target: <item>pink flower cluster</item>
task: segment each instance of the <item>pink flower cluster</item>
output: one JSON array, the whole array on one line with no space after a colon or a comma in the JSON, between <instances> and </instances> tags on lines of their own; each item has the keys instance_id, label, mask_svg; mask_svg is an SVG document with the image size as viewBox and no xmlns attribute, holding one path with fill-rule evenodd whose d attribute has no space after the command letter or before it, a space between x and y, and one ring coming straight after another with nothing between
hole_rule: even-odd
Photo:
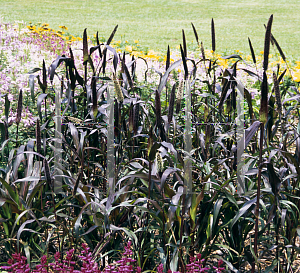
<instances>
[{"instance_id":1,"label":"pink flower cluster","mask_svg":"<svg viewBox=\"0 0 300 273\"><path fill-rule=\"evenodd\" d=\"M131 241L129 241L125 247L125 250L122 256L121 260L115 262L115 265L110 265L102 272L105 273L130 273L132 272L141 273L141 268L138 266L137 266L134 271L134 264L136 261L135 259L131 258L133 253L131 249Z\"/></svg>"},{"instance_id":2,"label":"pink flower cluster","mask_svg":"<svg viewBox=\"0 0 300 273\"><path fill-rule=\"evenodd\" d=\"M214 269L216 269L216 273L222 273L225 269L226 268L222 267L223 262L224 261L220 260L218 262L218 267L213 266Z\"/></svg>"},{"instance_id":3,"label":"pink flower cluster","mask_svg":"<svg viewBox=\"0 0 300 273\"><path fill-rule=\"evenodd\" d=\"M8 262L9 266L2 266L2 269L5 270L12 270L9 272L24 273L29 273L30 271L29 265L27 263L27 258L24 256L20 256L22 255L18 253L16 254L12 254L12 256L13 258L8 260Z\"/></svg>"},{"instance_id":4,"label":"pink flower cluster","mask_svg":"<svg viewBox=\"0 0 300 273\"><path fill-rule=\"evenodd\" d=\"M127 273L134 272L133 270L133 266L132 264L137 261L131 258L131 257L133 253L131 249L131 241L129 241L125 247L125 250L122 256L122 259L116 262L119 265L118 270L119 268L119 273ZM137 272L141 272L141 270L142 269L138 268Z\"/></svg>"},{"instance_id":5,"label":"pink flower cluster","mask_svg":"<svg viewBox=\"0 0 300 273\"><path fill-rule=\"evenodd\" d=\"M41 273L48 272L51 268L50 272L61 273L130 273L132 272L141 273L141 267L134 267L135 260L131 258L133 253L131 249L131 241L129 241L125 247L125 250L122 256L121 260L117 261L112 265L108 265L102 272L99 268L99 265L94 261L91 254L90 249L87 245L83 243L82 246L83 249L78 257L81 259L82 263L80 270L75 270L74 267L76 263L73 257L74 249L67 251L65 259L61 263L60 258L61 255L58 251L54 256L55 262L47 264L47 256L42 256L40 264L38 264L34 270L30 269L25 256L21 256L21 254L12 254L13 258L8 260L8 266L2 266L1 268L8 271L10 273Z\"/></svg>"},{"instance_id":6,"label":"pink flower cluster","mask_svg":"<svg viewBox=\"0 0 300 273\"><path fill-rule=\"evenodd\" d=\"M67 251L65 259L60 262L61 253L57 252L54 256L54 262L48 264L46 255L41 258L41 262L32 271L27 263L27 258L18 254L12 254L13 258L8 260L8 266L0 267L10 273L44 273L48 272L61 273L133 273L141 273L142 271L140 267L135 265L136 260L132 258L133 253L131 249L131 241L129 241L125 247L125 250L122 254L122 259L109 265L102 271L99 269L99 265L93 260L90 249L86 244L82 244L83 249L78 257L82 262L80 270L75 270L74 267L76 263L74 260L74 249ZM201 259L201 254L197 254L197 258L193 257L190 257L190 263L186 265L185 273L189 273L208 272L209 268L207 267L203 267L203 263L204 259ZM214 272L219 273L225 272L225 268L222 267L223 261L219 259L218 266L213 266ZM157 273L164 273L164 265L160 264L157 268ZM169 269L167 273L180 273L179 271L173 272Z\"/></svg>"},{"instance_id":7,"label":"pink flower cluster","mask_svg":"<svg viewBox=\"0 0 300 273\"><path fill-rule=\"evenodd\" d=\"M202 264L205 259L201 259L201 254L197 254L197 258L194 257L190 257L190 263L186 265L186 267L187 273L201 272L205 272L210 269L207 267L203 267L203 265Z\"/></svg>"}]
</instances>

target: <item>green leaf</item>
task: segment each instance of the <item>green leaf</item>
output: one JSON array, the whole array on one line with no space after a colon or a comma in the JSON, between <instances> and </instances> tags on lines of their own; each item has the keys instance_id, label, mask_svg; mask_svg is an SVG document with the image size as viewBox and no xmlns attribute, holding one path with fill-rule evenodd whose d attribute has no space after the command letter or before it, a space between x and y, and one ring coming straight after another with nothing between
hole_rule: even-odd
<instances>
[{"instance_id":1,"label":"green leaf","mask_svg":"<svg viewBox=\"0 0 300 273\"><path fill-rule=\"evenodd\" d=\"M233 219L230 225L231 230L233 226L233 225L237 222L240 217L246 213L249 209L257 200L257 198L256 197L251 200L247 201L242 207Z\"/></svg>"},{"instance_id":2,"label":"green leaf","mask_svg":"<svg viewBox=\"0 0 300 273\"><path fill-rule=\"evenodd\" d=\"M40 68L35 68L31 69L28 73L28 74L32 74L41 70L43 69Z\"/></svg>"},{"instance_id":3,"label":"green leaf","mask_svg":"<svg viewBox=\"0 0 300 273\"><path fill-rule=\"evenodd\" d=\"M17 194L13 189L4 179L0 177L0 181L4 187L5 187L8 192L10 196L17 206L18 206L18 202L17 204L18 201Z\"/></svg>"},{"instance_id":4,"label":"green leaf","mask_svg":"<svg viewBox=\"0 0 300 273\"><path fill-rule=\"evenodd\" d=\"M34 222L35 220L33 219L31 220L26 220L20 227L17 233L17 250L20 251L19 247L20 237L20 236L26 225Z\"/></svg>"},{"instance_id":5,"label":"green leaf","mask_svg":"<svg viewBox=\"0 0 300 273\"><path fill-rule=\"evenodd\" d=\"M170 269L175 272L176 270L177 272L178 264L178 250L179 249L175 248L173 253L171 262L170 263Z\"/></svg>"},{"instance_id":6,"label":"green leaf","mask_svg":"<svg viewBox=\"0 0 300 273\"><path fill-rule=\"evenodd\" d=\"M116 72L119 59L118 55L115 49L112 47L108 45L105 45L108 50L109 50L114 54L113 63L115 74Z\"/></svg>"},{"instance_id":7,"label":"green leaf","mask_svg":"<svg viewBox=\"0 0 300 273\"><path fill-rule=\"evenodd\" d=\"M160 94L161 92L165 86L167 82L168 77L171 71L176 68L181 64L182 60L177 60L179 61L174 62L168 69L164 75L162 77L157 90Z\"/></svg>"},{"instance_id":8,"label":"green leaf","mask_svg":"<svg viewBox=\"0 0 300 273\"><path fill-rule=\"evenodd\" d=\"M47 94L43 93L39 95L37 101L37 103L38 113L40 117L40 121L42 121L41 105L42 101L47 97Z\"/></svg>"},{"instance_id":9,"label":"green leaf","mask_svg":"<svg viewBox=\"0 0 300 273\"><path fill-rule=\"evenodd\" d=\"M217 200L214 207L213 216L213 222L212 229L214 229L219 213L222 206L223 200L223 198L221 198Z\"/></svg>"},{"instance_id":10,"label":"green leaf","mask_svg":"<svg viewBox=\"0 0 300 273\"><path fill-rule=\"evenodd\" d=\"M88 231L80 235L79 237L84 236L90 233L98 227L97 225L94 225L88 229Z\"/></svg>"},{"instance_id":11,"label":"green leaf","mask_svg":"<svg viewBox=\"0 0 300 273\"><path fill-rule=\"evenodd\" d=\"M197 209L201 201L203 200L204 196L204 186L201 191L197 197L196 196L194 193L192 196L192 203L190 209L190 214L191 218L193 221L193 223L195 223L197 211Z\"/></svg>"},{"instance_id":12,"label":"green leaf","mask_svg":"<svg viewBox=\"0 0 300 273\"><path fill-rule=\"evenodd\" d=\"M137 237L134 232L130 231L129 229L115 226L112 224L110 224L110 229L113 230L120 230L125 232L129 238L131 238L134 242L136 247L138 245L138 241Z\"/></svg>"},{"instance_id":13,"label":"green leaf","mask_svg":"<svg viewBox=\"0 0 300 273\"><path fill-rule=\"evenodd\" d=\"M50 81L52 82L54 77L55 71L63 61L71 60L72 59L65 57L59 56L55 59L57 60L54 60L50 66L50 74L49 72L50 76Z\"/></svg>"},{"instance_id":14,"label":"green leaf","mask_svg":"<svg viewBox=\"0 0 300 273\"><path fill-rule=\"evenodd\" d=\"M222 59L226 59L237 58L240 60L242 60L242 59L239 55L235 54L233 54L231 55L222 57Z\"/></svg>"},{"instance_id":15,"label":"green leaf","mask_svg":"<svg viewBox=\"0 0 300 273\"><path fill-rule=\"evenodd\" d=\"M26 242L24 242L24 249L27 260L27 261L30 268L30 251L29 244Z\"/></svg>"},{"instance_id":16,"label":"green leaf","mask_svg":"<svg viewBox=\"0 0 300 273\"><path fill-rule=\"evenodd\" d=\"M276 266L278 264L278 260L276 259L274 259L271 265L265 268L264 273L275 272L273 270Z\"/></svg>"}]
</instances>

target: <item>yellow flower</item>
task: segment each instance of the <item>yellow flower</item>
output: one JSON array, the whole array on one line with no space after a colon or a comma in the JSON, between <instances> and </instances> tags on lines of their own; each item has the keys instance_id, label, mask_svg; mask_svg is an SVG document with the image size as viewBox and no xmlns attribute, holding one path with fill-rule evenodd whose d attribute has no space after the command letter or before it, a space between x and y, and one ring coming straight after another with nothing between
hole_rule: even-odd
<instances>
[{"instance_id":1,"label":"yellow flower","mask_svg":"<svg viewBox=\"0 0 300 273\"><path fill-rule=\"evenodd\" d=\"M295 69L300 69L300 61L296 61L296 65Z\"/></svg>"},{"instance_id":2,"label":"yellow flower","mask_svg":"<svg viewBox=\"0 0 300 273\"><path fill-rule=\"evenodd\" d=\"M67 30L69 29L65 26L60 26L58 27L66 30Z\"/></svg>"},{"instance_id":3,"label":"yellow flower","mask_svg":"<svg viewBox=\"0 0 300 273\"><path fill-rule=\"evenodd\" d=\"M213 51L211 50L205 50L205 56L208 58L212 58L213 56L212 52L213 54Z\"/></svg>"},{"instance_id":4,"label":"yellow flower","mask_svg":"<svg viewBox=\"0 0 300 273\"><path fill-rule=\"evenodd\" d=\"M158 61L160 57L155 54L157 53L152 50L149 50L148 54L145 56L148 58L153 59Z\"/></svg>"},{"instance_id":5,"label":"yellow flower","mask_svg":"<svg viewBox=\"0 0 300 273\"><path fill-rule=\"evenodd\" d=\"M167 56L164 56L163 61L166 62ZM174 62L174 59L170 58L170 61L171 63Z\"/></svg>"},{"instance_id":6,"label":"yellow flower","mask_svg":"<svg viewBox=\"0 0 300 273\"><path fill-rule=\"evenodd\" d=\"M264 51L260 51L260 54L264 54Z\"/></svg>"},{"instance_id":7,"label":"yellow flower","mask_svg":"<svg viewBox=\"0 0 300 273\"><path fill-rule=\"evenodd\" d=\"M134 44L135 42L136 44L140 42L138 40L134 40Z\"/></svg>"},{"instance_id":8,"label":"yellow flower","mask_svg":"<svg viewBox=\"0 0 300 273\"><path fill-rule=\"evenodd\" d=\"M219 66L220 64L223 68L227 68L228 66L228 61L229 60L225 59L220 58L219 60L218 58Z\"/></svg>"},{"instance_id":9,"label":"yellow flower","mask_svg":"<svg viewBox=\"0 0 300 273\"><path fill-rule=\"evenodd\" d=\"M121 44L121 40L117 40L119 41L114 41L114 42L116 45L120 45Z\"/></svg>"},{"instance_id":10,"label":"yellow flower","mask_svg":"<svg viewBox=\"0 0 300 273\"><path fill-rule=\"evenodd\" d=\"M297 82L300 82L300 70L297 70L297 71L293 73L293 80Z\"/></svg>"},{"instance_id":11,"label":"yellow flower","mask_svg":"<svg viewBox=\"0 0 300 273\"><path fill-rule=\"evenodd\" d=\"M127 45L125 48L126 51L131 52L132 52L132 47Z\"/></svg>"}]
</instances>

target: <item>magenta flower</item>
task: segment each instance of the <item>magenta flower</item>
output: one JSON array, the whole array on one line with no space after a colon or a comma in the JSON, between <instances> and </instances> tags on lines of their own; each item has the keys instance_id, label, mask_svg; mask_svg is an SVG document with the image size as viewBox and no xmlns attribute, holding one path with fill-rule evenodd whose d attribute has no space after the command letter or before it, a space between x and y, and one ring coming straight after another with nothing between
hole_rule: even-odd
<instances>
[{"instance_id":1,"label":"magenta flower","mask_svg":"<svg viewBox=\"0 0 300 273\"><path fill-rule=\"evenodd\" d=\"M10 266L2 266L2 269L7 270L13 270L9 272L24 273L29 273L30 271L29 265L27 263L27 258L18 253L16 254L12 254L12 256L13 258L8 260L8 264L10 264Z\"/></svg>"},{"instance_id":2,"label":"magenta flower","mask_svg":"<svg viewBox=\"0 0 300 273\"><path fill-rule=\"evenodd\" d=\"M164 267L162 263L157 267L157 273L163 273L163 271Z\"/></svg>"},{"instance_id":3,"label":"magenta flower","mask_svg":"<svg viewBox=\"0 0 300 273\"><path fill-rule=\"evenodd\" d=\"M213 267L216 271L214 272L218 273L222 273L225 269L224 267L221 267L223 263L222 259L221 261L220 259L218 262L218 267L214 266Z\"/></svg>"},{"instance_id":4,"label":"magenta flower","mask_svg":"<svg viewBox=\"0 0 300 273\"><path fill-rule=\"evenodd\" d=\"M197 254L197 258L194 257L190 257L190 263L186 265L186 271L187 273L204 272L208 272L206 271L210 269L207 267L203 267L202 263L203 263L205 259L201 259L201 254Z\"/></svg>"}]
</instances>

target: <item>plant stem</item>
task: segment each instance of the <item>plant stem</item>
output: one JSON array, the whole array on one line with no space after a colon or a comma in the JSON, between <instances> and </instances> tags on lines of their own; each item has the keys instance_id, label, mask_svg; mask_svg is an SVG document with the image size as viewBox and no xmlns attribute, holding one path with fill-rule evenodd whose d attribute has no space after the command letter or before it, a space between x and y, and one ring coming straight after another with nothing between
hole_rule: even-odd
<instances>
[{"instance_id":1,"label":"plant stem","mask_svg":"<svg viewBox=\"0 0 300 273\"><path fill-rule=\"evenodd\" d=\"M152 187L151 181L151 177L152 167L151 169L152 165L151 167L152 163L150 159L149 161L149 169L148 182L149 180L148 189L148 199L147 208L149 211L149 207L150 203L149 203L151 192L151 185ZM148 225L149 218L149 214L147 214L147 218L146 225Z\"/></svg>"},{"instance_id":2,"label":"plant stem","mask_svg":"<svg viewBox=\"0 0 300 273\"><path fill-rule=\"evenodd\" d=\"M183 273L185 272L183 259L182 242L183 232L184 222L185 206L186 193L184 193L182 197L182 213L181 218L180 235L180 248L179 246L180 252L180 261L181 263L180 262L181 272Z\"/></svg>"},{"instance_id":3,"label":"plant stem","mask_svg":"<svg viewBox=\"0 0 300 273\"><path fill-rule=\"evenodd\" d=\"M18 135L19 123L17 123L17 127L16 138L16 149L18 146L18 141L17 143L18 139Z\"/></svg>"},{"instance_id":4,"label":"plant stem","mask_svg":"<svg viewBox=\"0 0 300 273\"><path fill-rule=\"evenodd\" d=\"M255 226L255 232L254 247L254 251L256 257L257 255L257 251L258 233L258 227L259 209L260 191L261 178L262 166L262 156L263 146L264 128L264 123L261 123L260 126L260 146L259 163L258 178L257 193L257 197L255 215L256 219ZM253 261L252 266L252 273L254 273L255 269L255 261Z\"/></svg>"}]
</instances>

